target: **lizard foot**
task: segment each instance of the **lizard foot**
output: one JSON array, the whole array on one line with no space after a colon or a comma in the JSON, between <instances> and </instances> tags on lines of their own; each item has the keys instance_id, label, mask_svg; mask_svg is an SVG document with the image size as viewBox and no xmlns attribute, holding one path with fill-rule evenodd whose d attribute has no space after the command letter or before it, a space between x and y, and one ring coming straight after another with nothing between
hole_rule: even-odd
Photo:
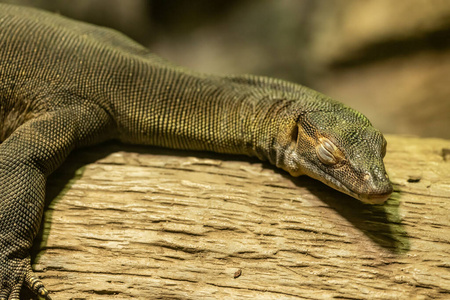
<instances>
[{"instance_id":1,"label":"lizard foot","mask_svg":"<svg viewBox=\"0 0 450 300\"><path fill-rule=\"evenodd\" d=\"M4 259L0 259L0 300L20 300L20 294L23 284L27 285L34 294L38 295L42 299L51 300L51 299L47 290L44 286L41 280L36 277L31 268L30 257L22 259L6 259L6 263Z\"/></svg>"}]
</instances>

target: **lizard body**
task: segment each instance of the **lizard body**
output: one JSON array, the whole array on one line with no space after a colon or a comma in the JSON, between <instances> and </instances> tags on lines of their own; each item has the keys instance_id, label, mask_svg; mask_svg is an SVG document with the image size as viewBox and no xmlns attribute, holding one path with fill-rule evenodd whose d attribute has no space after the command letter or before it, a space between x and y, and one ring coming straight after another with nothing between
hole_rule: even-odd
<instances>
[{"instance_id":1,"label":"lizard body","mask_svg":"<svg viewBox=\"0 0 450 300\"><path fill-rule=\"evenodd\" d=\"M0 4L0 284L0 299L19 299L20 288L25 283L36 293L49 299L47 291L31 270L29 250L38 231L43 213L46 177L59 166L73 149L114 138L129 143L247 155L266 160L296 176L305 174L321 181L336 189L368 203L383 203L393 191L382 162L387 143L382 135L363 115L328 97L298 84L257 76L221 76L198 73L174 65L152 54L144 47L115 31L72 20L39 10Z\"/></svg>"}]
</instances>

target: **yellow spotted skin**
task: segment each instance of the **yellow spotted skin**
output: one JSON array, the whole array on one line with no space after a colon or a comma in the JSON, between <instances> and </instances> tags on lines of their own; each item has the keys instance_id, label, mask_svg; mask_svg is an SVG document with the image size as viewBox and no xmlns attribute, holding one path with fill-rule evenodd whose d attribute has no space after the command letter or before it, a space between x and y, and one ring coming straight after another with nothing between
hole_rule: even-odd
<instances>
[{"instance_id":1,"label":"yellow spotted skin","mask_svg":"<svg viewBox=\"0 0 450 300\"><path fill-rule=\"evenodd\" d=\"M175 66L151 54L147 49L115 31L86 24L34 9L0 4L0 293L0 299L19 299L22 286L26 285L40 297L51 299L42 282L31 271L29 250L38 231L43 213L46 177L61 164L73 149L114 138L128 143L249 155L266 160L296 176L306 174L358 199L371 203L383 203L392 191L383 163L385 140L363 115L319 93L300 85L258 76L216 76L198 73Z\"/></svg>"}]
</instances>

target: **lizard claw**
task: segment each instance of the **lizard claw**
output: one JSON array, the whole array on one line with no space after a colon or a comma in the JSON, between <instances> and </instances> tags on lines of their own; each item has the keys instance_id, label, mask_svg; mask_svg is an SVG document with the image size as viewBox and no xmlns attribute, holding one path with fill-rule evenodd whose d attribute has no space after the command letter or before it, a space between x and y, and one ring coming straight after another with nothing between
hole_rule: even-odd
<instances>
[{"instance_id":1,"label":"lizard claw","mask_svg":"<svg viewBox=\"0 0 450 300\"><path fill-rule=\"evenodd\" d=\"M52 300L47 289L45 287L41 287L37 292L38 296L46 300Z\"/></svg>"},{"instance_id":2,"label":"lizard claw","mask_svg":"<svg viewBox=\"0 0 450 300\"><path fill-rule=\"evenodd\" d=\"M36 277L32 270L30 266L25 277L25 283L30 289L33 292L41 298L47 300L51 300L51 298L48 291L45 287L41 280Z\"/></svg>"}]
</instances>

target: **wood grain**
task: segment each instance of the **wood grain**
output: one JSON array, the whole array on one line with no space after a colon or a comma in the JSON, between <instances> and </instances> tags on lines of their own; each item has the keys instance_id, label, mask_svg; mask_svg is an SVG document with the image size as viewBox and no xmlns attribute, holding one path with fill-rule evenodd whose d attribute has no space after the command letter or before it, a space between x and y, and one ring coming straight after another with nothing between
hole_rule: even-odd
<instances>
[{"instance_id":1,"label":"wood grain","mask_svg":"<svg viewBox=\"0 0 450 300\"><path fill-rule=\"evenodd\" d=\"M385 162L396 191L384 206L365 205L307 177L293 178L269 165L246 157L129 146L112 143L76 151L49 180L44 225L36 245L33 267L51 292L53 299L328 299L333 298L358 299L450 299L450 149L450 140L387 136L389 146Z\"/></svg>"}]
</instances>

